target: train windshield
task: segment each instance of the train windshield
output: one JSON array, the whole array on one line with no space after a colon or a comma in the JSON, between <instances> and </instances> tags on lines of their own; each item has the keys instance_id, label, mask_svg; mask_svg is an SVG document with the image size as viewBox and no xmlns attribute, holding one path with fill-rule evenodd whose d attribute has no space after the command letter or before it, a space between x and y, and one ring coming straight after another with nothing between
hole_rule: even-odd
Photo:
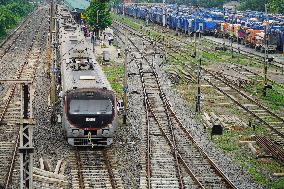
<instances>
[{"instance_id":1,"label":"train windshield","mask_svg":"<svg viewBox=\"0 0 284 189\"><path fill-rule=\"evenodd\" d=\"M70 102L70 106L69 113L72 114L76 114L91 115L89 114L95 115L104 114L111 115L112 113L112 104L111 100L107 99L103 100L71 100Z\"/></svg>"}]
</instances>

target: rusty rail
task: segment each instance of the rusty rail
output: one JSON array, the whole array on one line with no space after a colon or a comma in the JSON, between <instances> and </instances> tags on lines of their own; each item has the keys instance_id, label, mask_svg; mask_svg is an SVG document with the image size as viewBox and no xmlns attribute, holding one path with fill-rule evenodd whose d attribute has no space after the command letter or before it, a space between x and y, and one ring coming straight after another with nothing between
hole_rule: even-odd
<instances>
[{"instance_id":1,"label":"rusty rail","mask_svg":"<svg viewBox=\"0 0 284 189\"><path fill-rule=\"evenodd\" d=\"M8 189L10 184L12 181L12 177L16 159L17 152L19 144L20 137L18 132L16 139L16 141L15 143L12 157L11 161L5 182L5 189ZM26 61L21 65L19 70L17 71L15 79L20 79L24 70L25 66L29 63L27 61L29 57L33 46L36 38L40 37L38 36L39 30L38 31L37 29L36 34L33 38L31 45L29 47L28 53L26 54L25 59ZM8 98L6 102L3 110L0 115L0 122L2 122L4 118L7 111L9 105L11 101L14 96L16 90L17 84L13 84L12 88L9 94ZM33 80L35 76L36 65L33 69L33 73L32 78ZM39 58L39 55L36 57ZM44 18L43 16L42 21ZM40 26L39 27L40 29Z\"/></svg>"},{"instance_id":2,"label":"rusty rail","mask_svg":"<svg viewBox=\"0 0 284 189\"><path fill-rule=\"evenodd\" d=\"M29 14L15 30L6 37L4 41L1 42L0 47L1 49L5 43L7 43L8 39L9 41L13 35L15 35L16 32L21 28L25 26L27 21L28 21L28 19L32 17L38 12L39 12L39 9L36 9L36 10ZM7 47L2 55L0 55L0 60L2 59L9 50L11 47L16 41L23 32L25 30L22 30L16 37L8 47ZM31 23L31 21L29 21L27 25Z\"/></svg>"},{"instance_id":3,"label":"rusty rail","mask_svg":"<svg viewBox=\"0 0 284 189\"><path fill-rule=\"evenodd\" d=\"M75 155L77 167L78 174L79 180L79 189L85 189L84 181L82 173L82 171L81 167L82 169L81 160L80 154L78 150L76 150Z\"/></svg>"},{"instance_id":4,"label":"rusty rail","mask_svg":"<svg viewBox=\"0 0 284 189\"><path fill-rule=\"evenodd\" d=\"M19 139L20 137L18 133L16 140L14 148L12 157L8 173L7 174L5 186L5 189L8 189L10 184L12 180L12 177L15 164L16 157L19 144Z\"/></svg>"},{"instance_id":5,"label":"rusty rail","mask_svg":"<svg viewBox=\"0 0 284 189\"><path fill-rule=\"evenodd\" d=\"M263 148L266 152L272 155L273 157L279 161L279 163L284 164L284 150L277 145L271 140L265 137L261 136L255 136L256 142L259 146Z\"/></svg>"},{"instance_id":6,"label":"rusty rail","mask_svg":"<svg viewBox=\"0 0 284 189\"><path fill-rule=\"evenodd\" d=\"M151 188L150 182L151 174L151 167L150 156L151 152L149 126L150 128L149 122L149 118L148 111L150 111L155 119L160 129L161 127L161 126L154 112L148 99L148 93L147 95L146 90L145 83L144 74L142 70L142 65L140 65L139 72L140 77L142 85L144 97L144 103L146 111L146 115L147 133L147 169L147 185L149 189ZM170 127L172 138L172 142L171 140L167 138L168 142L170 142L172 152L175 160L175 164L177 169L177 173L180 189L184 189L185 188L181 171L178 160L178 155L176 150L174 149L177 149L175 142L175 138L174 138L172 125L170 125ZM167 137L164 131L162 130L161 130L164 136Z\"/></svg>"},{"instance_id":7,"label":"rusty rail","mask_svg":"<svg viewBox=\"0 0 284 189\"><path fill-rule=\"evenodd\" d=\"M234 98L230 95L225 92L225 91L221 89L210 81L209 79L203 78L206 81L216 89L219 91L234 102L235 103L242 108L252 115L257 119L263 123L275 133L281 137L282 138L284 138L284 133L283 133L277 129L272 126L267 122L263 119L261 118L253 112L247 108ZM230 87L246 98L252 102L253 102L259 106L260 107L264 109L274 117L282 121L284 121L281 117L275 114L262 105L252 99L245 94L238 90L234 87L226 82L229 87ZM215 78L217 79L217 76L207 70L203 69L205 71L211 75ZM222 81L221 78L220 80Z\"/></svg>"},{"instance_id":8,"label":"rusty rail","mask_svg":"<svg viewBox=\"0 0 284 189\"><path fill-rule=\"evenodd\" d=\"M187 130L182 124L180 120L178 118L175 113L170 106L161 88L159 79L154 67L151 64L145 56L141 56L145 59L152 69L154 73L154 75L158 84L159 89L161 93L161 96L164 96L163 101L164 102L171 113L175 118L178 123L178 124L197 148L202 154L210 163L214 168L217 174L223 178L226 184L232 188L236 189L237 188L222 171L218 167L216 164L209 156L198 144ZM174 146L171 141L165 134L161 126L160 128L161 132L162 132L172 148L172 149L176 150L176 152L179 158L182 162L182 163L186 165L185 167L192 177L196 184L203 187L202 184L201 184L182 158L182 157L175 147ZM135 45L133 41L128 37L128 39L139 52L140 52L139 48ZM158 123L158 125L160 125L153 111L152 110L152 114ZM123 34L121 31L117 30L118 31ZM145 93L145 88L144 91ZM151 107L150 110L151 112Z\"/></svg>"},{"instance_id":9,"label":"rusty rail","mask_svg":"<svg viewBox=\"0 0 284 189\"><path fill-rule=\"evenodd\" d=\"M25 57L25 61L20 67L20 69L19 69L15 79L20 79L22 74L24 70L24 68L28 62L27 61L28 57L29 57L33 46L36 40L34 39L38 38L38 36L40 25L39 27L36 31L34 36L32 40L32 42L28 49L28 52ZM15 83L12 87L10 94L9 94L7 102L6 102L3 110L0 115L0 122L2 122L4 118L5 114L12 99L12 98L14 95L16 89L16 85ZM41 21L41 24L42 22L44 18L44 16ZM39 56L38 57L39 59Z\"/></svg>"},{"instance_id":10,"label":"rusty rail","mask_svg":"<svg viewBox=\"0 0 284 189\"><path fill-rule=\"evenodd\" d=\"M111 183L112 189L115 189L117 185L114 174L112 170L112 167L108 158L107 150L105 150L107 149L103 150L103 154L105 163L107 167L109 178Z\"/></svg>"},{"instance_id":11,"label":"rusty rail","mask_svg":"<svg viewBox=\"0 0 284 189\"><path fill-rule=\"evenodd\" d=\"M284 134L277 129L270 125L269 123L262 119L253 112L248 109L235 99L233 98L217 86L208 80L204 78L205 82L206 81L215 88L223 94L229 98L239 106L252 115L263 123L275 133L281 137L284 138ZM284 119L272 112L261 104L257 102L253 99L247 95L242 92L238 90L233 86L227 82L226 83L227 85L236 91L241 95L265 110L266 111L272 116L283 122L284 122ZM209 71L203 68L202 69L207 72L214 77L217 77ZM177 53L180 53L175 49L169 48L173 51ZM182 56L186 59L189 59L185 56ZM130 28L135 31L135 30L128 26L126 27ZM120 25L122 25L121 22Z\"/></svg>"},{"instance_id":12,"label":"rusty rail","mask_svg":"<svg viewBox=\"0 0 284 189\"><path fill-rule=\"evenodd\" d=\"M150 156L151 152L150 135L150 130L149 115L147 99L147 97L145 89L145 84L143 81L142 83L143 92L144 96L144 103L146 111L145 110L146 116L146 123L147 127L146 132L147 138L146 151L147 149L146 156L146 163L147 183L147 188L150 189L151 187L151 163ZM141 77L140 77L141 79L142 82L143 80L145 78ZM141 70L139 69L140 76L141 76Z\"/></svg>"}]
</instances>

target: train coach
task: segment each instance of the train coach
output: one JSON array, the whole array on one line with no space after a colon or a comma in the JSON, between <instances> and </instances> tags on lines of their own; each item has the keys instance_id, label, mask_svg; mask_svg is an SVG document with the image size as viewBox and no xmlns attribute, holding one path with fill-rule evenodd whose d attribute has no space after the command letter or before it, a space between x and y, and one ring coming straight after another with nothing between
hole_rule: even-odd
<instances>
[{"instance_id":1,"label":"train coach","mask_svg":"<svg viewBox=\"0 0 284 189\"><path fill-rule=\"evenodd\" d=\"M61 59L61 86L63 94L62 101L62 117L63 127L69 144L75 146L108 146L112 144L113 140L113 136L117 123L116 97L100 66L96 62L91 46L86 40L80 28L66 9L60 9L59 30L60 53Z\"/></svg>"}]
</instances>

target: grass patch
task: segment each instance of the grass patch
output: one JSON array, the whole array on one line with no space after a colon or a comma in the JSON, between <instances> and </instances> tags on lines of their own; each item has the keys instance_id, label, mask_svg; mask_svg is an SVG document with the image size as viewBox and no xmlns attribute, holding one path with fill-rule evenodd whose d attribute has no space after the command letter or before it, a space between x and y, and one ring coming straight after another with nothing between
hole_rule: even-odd
<instances>
[{"instance_id":1,"label":"grass patch","mask_svg":"<svg viewBox=\"0 0 284 189\"><path fill-rule=\"evenodd\" d=\"M275 181L269 185L269 188L272 189L283 189L284 187L284 177L283 177L281 178L280 178Z\"/></svg>"},{"instance_id":2,"label":"grass patch","mask_svg":"<svg viewBox=\"0 0 284 189\"><path fill-rule=\"evenodd\" d=\"M115 92L118 98L122 98L123 94L123 86L124 70L124 66L125 65L121 64L122 65L116 64L112 61L110 61L110 64L105 65L101 65L104 72L107 78L110 83L112 88ZM100 62L100 58L99 57L97 61Z\"/></svg>"},{"instance_id":3,"label":"grass patch","mask_svg":"<svg viewBox=\"0 0 284 189\"><path fill-rule=\"evenodd\" d=\"M280 94L275 90L267 89L267 94L265 97L261 94L263 94L263 84L259 83L255 83L251 85L249 85L244 89L247 91L257 98L262 100L268 107L274 110L279 110L284 108L284 95Z\"/></svg>"}]
</instances>

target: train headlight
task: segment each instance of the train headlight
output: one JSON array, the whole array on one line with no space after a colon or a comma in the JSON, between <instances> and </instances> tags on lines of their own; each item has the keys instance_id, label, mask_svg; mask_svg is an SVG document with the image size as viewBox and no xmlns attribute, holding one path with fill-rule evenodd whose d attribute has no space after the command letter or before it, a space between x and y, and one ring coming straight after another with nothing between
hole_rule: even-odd
<instances>
[{"instance_id":1,"label":"train headlight","mask_svg":"<svg viewBox=\"0 0 284 189\"><path fill-rule=\"evenodd\" d=\"M75 129L76 130L72 130L72 134L74 137L78 137L79 135L79 130Z\"/></svg>"}]
</instances>

